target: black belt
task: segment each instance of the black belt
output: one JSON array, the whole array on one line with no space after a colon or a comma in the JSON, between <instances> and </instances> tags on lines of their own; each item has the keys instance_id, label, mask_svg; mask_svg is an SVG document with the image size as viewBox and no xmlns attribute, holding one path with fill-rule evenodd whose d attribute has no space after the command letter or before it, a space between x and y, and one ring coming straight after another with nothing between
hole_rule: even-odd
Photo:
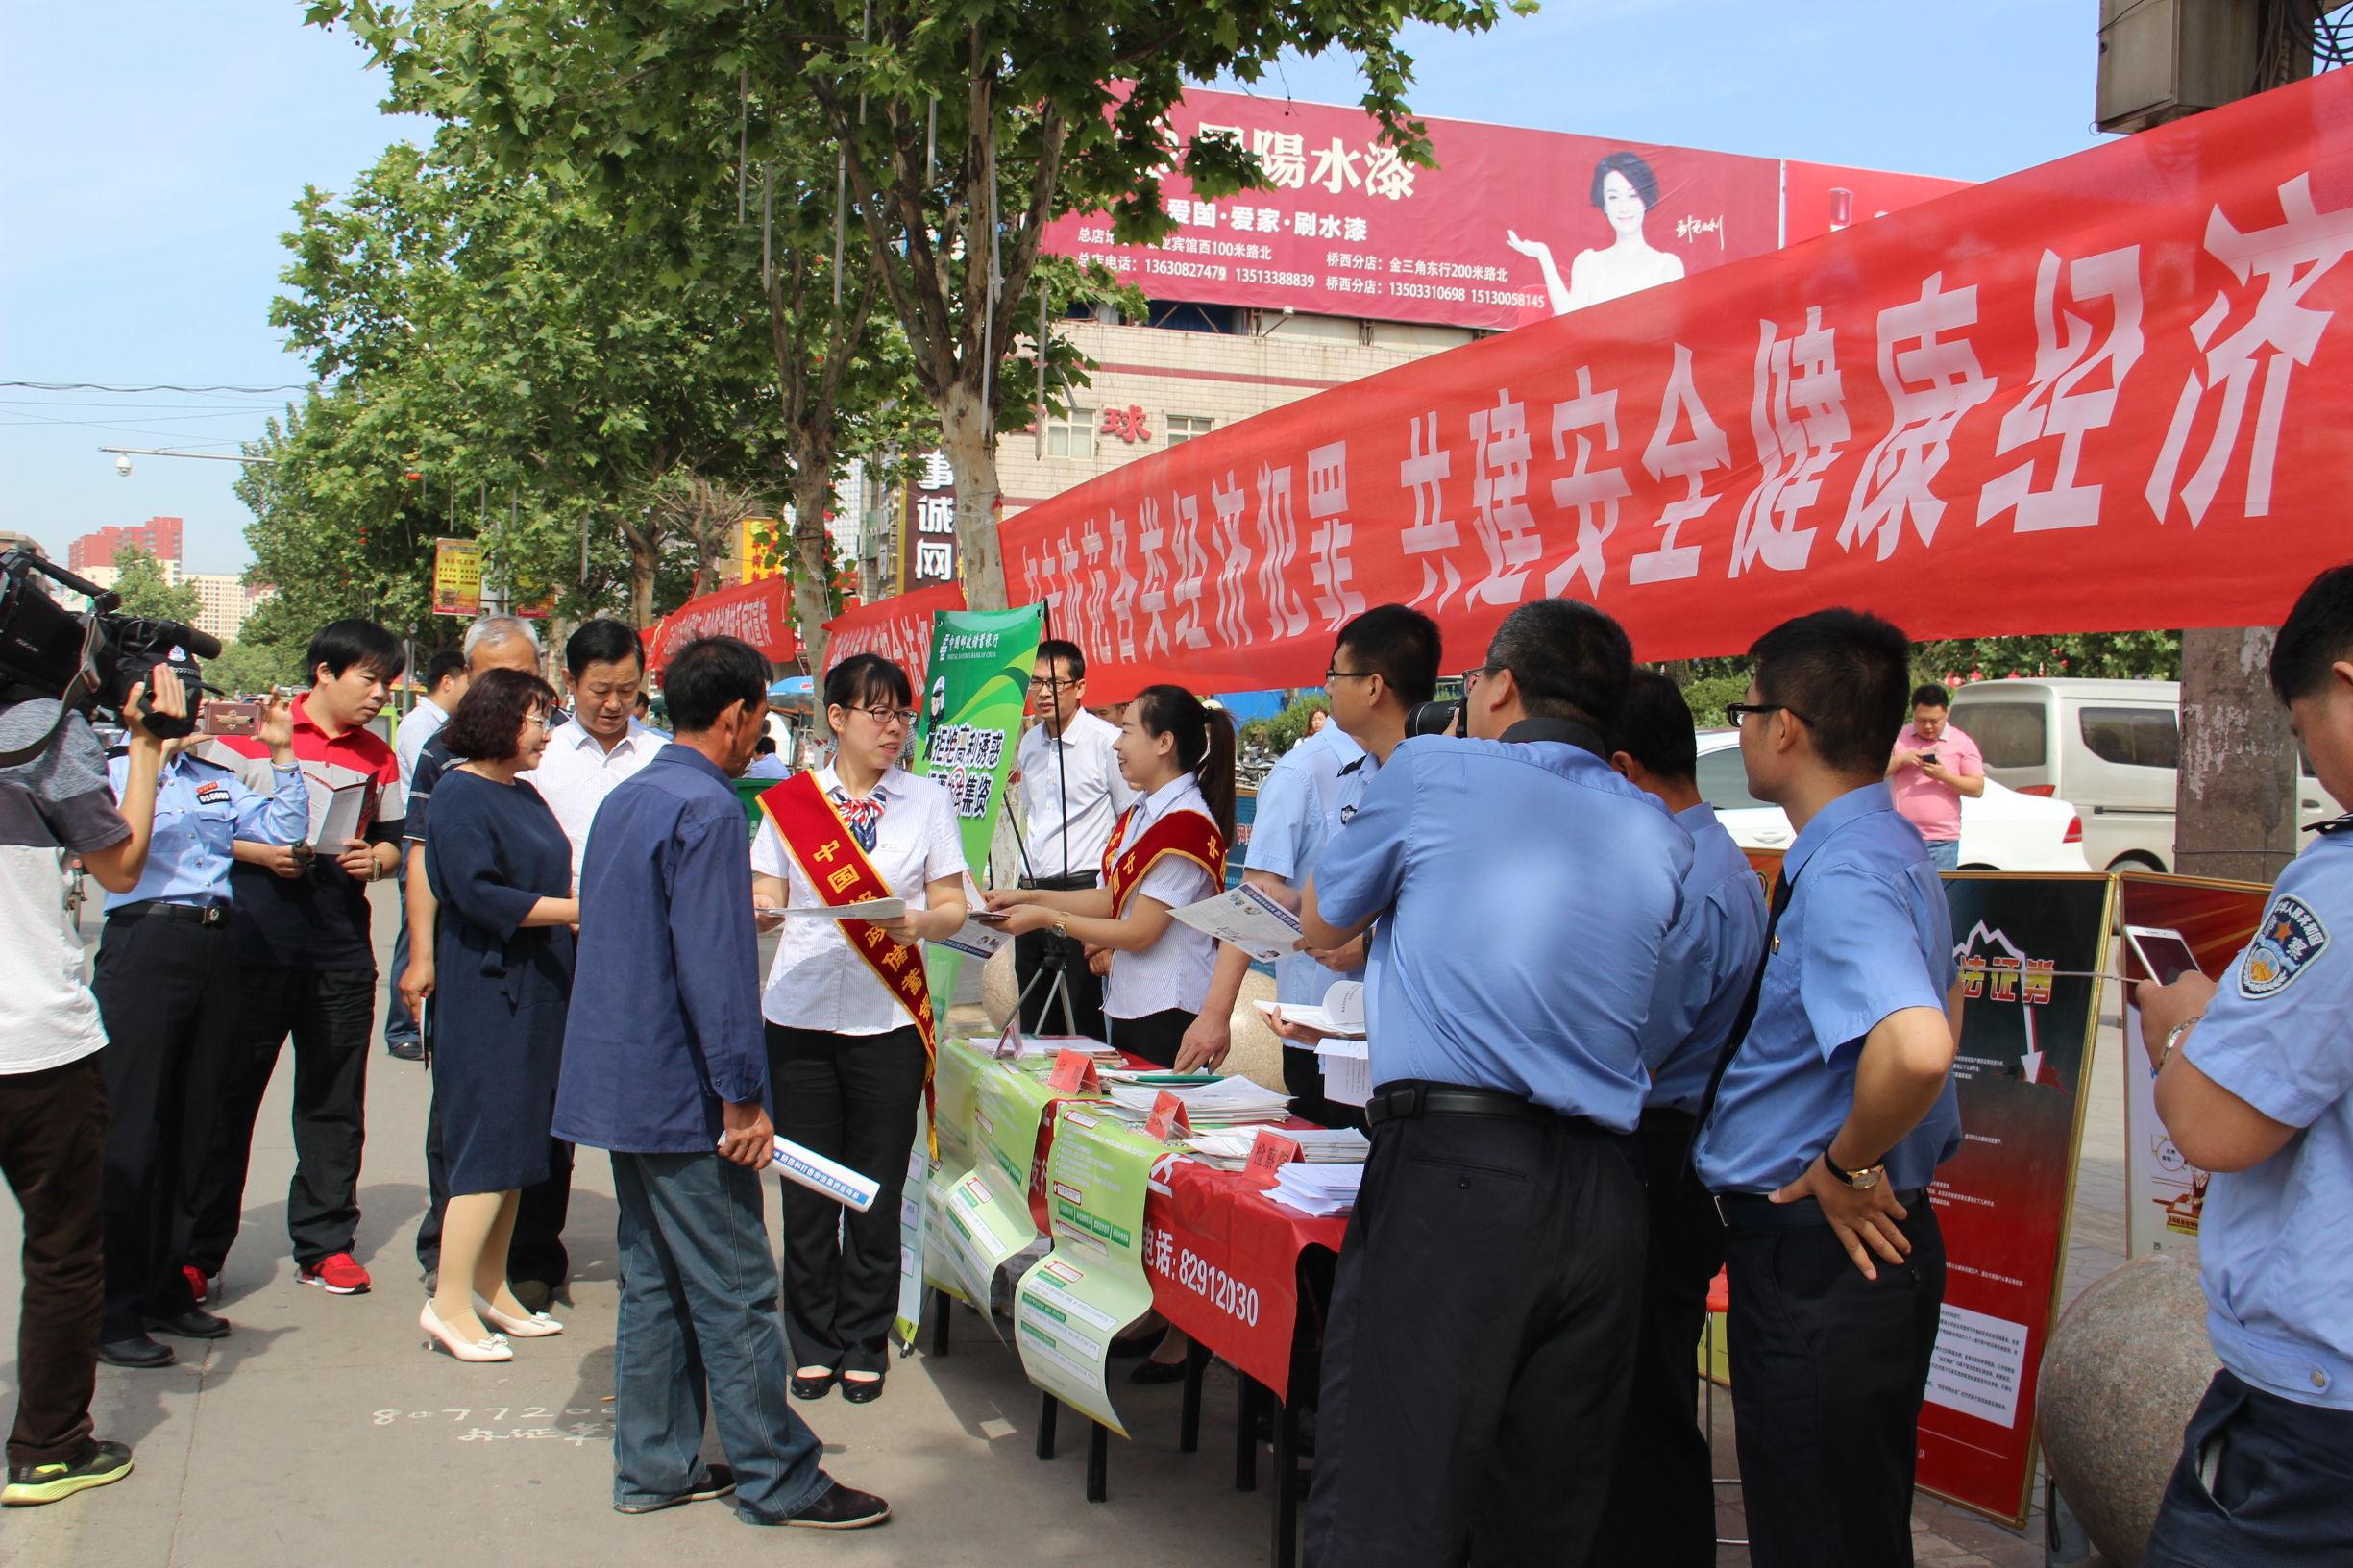
<instances>
[{"instance_id":1,"label":"black belt","mask_svg":"<svg viewBox=\"0 0 2353 1568\"><path fill-rule=\"evenodd\" d=\"M1720 1218L1728 1228L1738 1230L1798 1229L1828 1225L1818 1200L1811 1197L1777 1204L1765 1193L1722 1193L1713 1195ZM1894 1191L1893 1196L1911 1214L1925 1198L1925 1188Z\"/></svg>"},{"instance_id":2,"label":"black belt","mask_svg":"<svg viewBox=\"0 0 2353 1568\"><path fill-rule=\"evenodd\" d=\"M1566 1116L1518 1097L1491 1090L1433 1084L1409 1084L1379 1088L1362 1108L1368 1127L1393 1120L1414 1119L1430 1115L1463 1115L1495 1117L1533 1122L1581 1122L1583 1118Z\"/></svg>"},{"instance_id":3,"label":"black belt","mask_svg":"<svg viewBox=\"0 0 2353 1568\"><path fill-rule=\"evenodd\" d=\"M1018 878L1019 888L1046 891L1076 891L1091 889L1097 886L1097 874L1092 872L1074 872L1057 876L1030 876Z\"/></svg>"},{"instance_id":4,"label":"black belt","mask_svg":"<svg viewBox=\"0 0 2353 1568\"><path fill-rule=\"evenodd\" d=\"M153 918L183 921L208 927L223 925L228 920L229 907L226 903L192 904L163 900L144 900L121 906L108 912L107 919L130 921Z\"/></svg>"}]
</instances>

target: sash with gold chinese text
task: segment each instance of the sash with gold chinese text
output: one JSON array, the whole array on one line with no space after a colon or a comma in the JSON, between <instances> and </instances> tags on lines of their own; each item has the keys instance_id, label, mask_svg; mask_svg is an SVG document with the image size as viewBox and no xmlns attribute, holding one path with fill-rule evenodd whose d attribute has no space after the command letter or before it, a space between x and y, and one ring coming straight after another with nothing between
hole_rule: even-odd
<instances>
[{"instance_id":1,"label":"sash with gold chinese text","mask_svg":"<svg viewBox=\"0 0 2353 1568\"><path fill-rule=\"evenodd\" d=\"M814 771L803 771L762 793L759 800L789 852L821 899L829 907L896 895L859 846L847 824L817 782ZM914 1020L926 1053L925 1094L929 1107L937 1054L936 1028L923 961L918 949L895 943L870 921L845 919L836 922L845 939Z\"/></svg>"},{"instance_id":2,"label":"sash with gold chinese text","mask_svg":"<svg viewBox=\"0 0 2353 1568\"><path fill-rule=\"evenodd\" d=\"M1132 807L1118 818L1105 850L1103 878L1113 896L1114 919L1122 917L1129 899L1160 859L1171 855L1195 862L1210 873L1213 890L1223 890L1227 846L1221 831L1206 814L1187 808L1170 811L1143 832L1131 848L1126 842L1138 807Z\"/></svg>"}]
</instances>

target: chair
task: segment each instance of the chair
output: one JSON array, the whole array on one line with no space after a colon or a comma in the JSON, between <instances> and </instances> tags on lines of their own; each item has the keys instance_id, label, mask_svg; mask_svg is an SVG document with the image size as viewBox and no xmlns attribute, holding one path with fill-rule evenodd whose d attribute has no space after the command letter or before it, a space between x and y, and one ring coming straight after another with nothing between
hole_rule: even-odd
<instances>
[{"instance_id":1,"label":"chair","mask_svg":"<svg viewBox=\"0 0 2353 1568\"><path fill-rule=\"evenodd\" d=\"M1721 1268L1709 1285L1703 1342L1708 1369L1702 1377L1704 1433L1712 1454L1713 1425L1715 1325L1718 1316L1728 1313L1728 1273ZM1716 1537L1716 1545L1748 1546L1748 1538ZM1713 1485L1740 1485L1740 1478L1734 1477L1713 1477Z\"/></svg>"}]
</instances>

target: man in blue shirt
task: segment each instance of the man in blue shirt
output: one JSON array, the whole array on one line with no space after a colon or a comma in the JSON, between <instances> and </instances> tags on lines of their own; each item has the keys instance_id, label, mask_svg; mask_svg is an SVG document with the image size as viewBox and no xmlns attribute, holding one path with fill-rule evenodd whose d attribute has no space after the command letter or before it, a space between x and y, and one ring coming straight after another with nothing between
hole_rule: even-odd
<instances>
[{"instance_id":1,"label":"man in blue shirt","mask_svg":"<svg viewBox=\"0 0 2353 1568\"><path fill-rule=\"evenodd\" d=\"M2141 1562L2152 1568L2218 1564L2248 1568L2341 1561L2353 1542L2353 1244L2345 1240L2353 1183L2353 816L2323 824L2321 839L2285 870L2256 938L2217 984L2194 972L2161 988L2142 986L2139 996L2160 1118L2184 1158L2209 1172L2198 1249L2212 1345L2222 1365L2187 1428L2184 1446ZM2340 799L2353 798L2353 566L2337 566L2313 580L2281 626L2268 675L2323 786Z\"/></svg>"},{"instance_id":2,"label":"man in blue shirt","mask_svg":"<svg viewBox=\"0 0 2353 1568\"><path fill-rule=\"evenodd\" d=\"M1384 603L1342 626L1326 675L1334 721L1307 737L1277 762L1259 787L1243 881L1276 892L1304 887L1331 837L1355 815L1373 777L1407 734L1407 715L1434 695L1443 645L1432 619L1403 605ZM1217 1066L1231 1048L1231 1015L1251 960L1247 950L1226 943L1221 948L1207 998L1179 1053L1177 1070ZM1275 960L1278 1002L1319 1005L1335 980L1362 980L1367 943L1361 935L1336 950L1302 949ZM1362 1126L1361 1109L1326 1101L1319 1063L1311 1041L1283 1046L1282 1069L1295 1114L1326 1126Z\"/></svg>"},{"instance_id":3,"label":"man in blue shirt","mask_svg":"<svg viewBox=\"0 0 2353 1568\"><path fill-rule=\"evenodd\" d=\"M293 750L290 703L281 698L270 704L254 734L270 754L251 770L271 793L250 789L232 766L195 755L196 737L175 741L158 780L154 834L146 866L135 886L109 895L92 985L110 1043L103 1056L109 1111L104 1194L107 1284L98 1356L110 1364L132 1368L171 1365L175 1353L150 1336L151 1328L190 1339L224 1337L231 1326L201 1306L200 1275L182 1271L193 1223L194 1190L209 1150L237 1019L241 977L230 915L234 840L287 845L307 838L309 793ZM131 761L127 754L110 760L109 779L119 797L128 790Z\"/></svg>"},{"instance_id":4,"label":"man in blue shirt","mask_svg":"<svg viewBox=\"0 0 2353 1568\"><path fill-rule=\"evenodd\" d=\"M1418 737L1397 746L1320 860L1301 907L1309 945L1330 949L1373 929L1368 970L1372 1146L1359 1205L1338 1262L1325 1352L1317 1464L1307 1527L1311 1561L1358 1565L1587 1560L1609 1482L1635 1345L1644 1236L1643 1195L1630 1146L1646 1087L1639 1041L1693 851L1688 834L1605 761L1632 670L1627 637L1612 620L1583 603L1547 599L1513 610L1466 681L1466 738Z\"/></svg>"},{"instance_id":5,"label":"man in blue shirt","mask_svg":"<svg viewBox=\"0 0 2353 1568\"><path fill-rule=\"evenodd\" d=\"M423 748L438 734L462 698L469 676L468 656L461 650L444 649L430 655L420 677L425 693L396 727L395 749L405 797L415 801L415 774ZM384 1025L386 1053L405 1062L423 1060L422 1024L402 994L401 986L409 961L410 930L404 919L398 927L391 962L391 982ZM404 895L408 872L404 858L397 875Z\"/></svg>"},{"instance_id":6,"label":"man in blue shirt","mask_svg":"<svg viewBox=\"0 0 2353 1568\"><path fill-rule=\"evenodd\" d=\"M1760 967L1700 1106L1695 1165L1726 1221L1730 1369L1751 1556L1759 1568L1879 1568L1909 1563L1916 1426L1939 1322L1945 1277L1944 1246L1925 1188L1961 1136L1951 1075L1956 967L1947 899L1920 835L1894 808L1882 769L1907 707L1909 643L1896 626L1852 610L1829 609L1784 623L1752 645L1755 672L1745 701L1730 705L1751 794L1782 806L1796 831L1777 882Z\"/></svg>"},{"instance_id":7,"label":"man in blue shirt","mask_svg":"<svg viewBox=\"0 0 2353 1568\"><path fill-rule=\"evenodd\" d=\"M671 662L664 688L676 737L600 806L581 873L578 957L553 1121L555 1136L612 1152L622 1279L615 1367L615 1509L631 1514L734 1492L736 1513L748 1522L848 1529L882 1523L890 1514L884 1500L836 1483L821 1470L820 1440L790 1408L787 1357L777 1314L779 1275L765 1223L761 1171L774 1152L748 846L743 810L728 781L742 774L764 729L771 669L754 648L729 637L692 642ZM707 1401L731 1469L699 1461Z\"/></svg>"},{"instance_id":8,"label":"man in blue shirt","mask_svg":"<svg viewBox=\"0 0 2353 1568\"><path fill-rule=\"evenodd\" d=\"M1697 749L1693 716L1679 689L1665 675L1643 669L1633 675L1610 762L1632 783L1662 801L1693 840L1694 858L1683 884L1684 911L1665 948L1641 1050L1652 1078L1637 1134L1648 1201L1649 1235L1640 1337L1625 1433L1597 1561L1703 1568L1715 1561L1713 1470L1708 1440L1695 1422L1697 1356L1709 1287L1724 1260L1722 1227L1711 1199L1690 1170L1697 1111L1745 1000L1761 953L1766 912L1757 874L1696 787Z\"/></svg>"}]
</instances>

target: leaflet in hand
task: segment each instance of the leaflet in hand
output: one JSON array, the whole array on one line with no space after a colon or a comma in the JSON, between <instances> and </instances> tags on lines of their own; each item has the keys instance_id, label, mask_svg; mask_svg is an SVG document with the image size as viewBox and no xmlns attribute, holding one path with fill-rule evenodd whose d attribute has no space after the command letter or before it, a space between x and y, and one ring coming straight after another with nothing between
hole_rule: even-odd
<instances>
[{"instance_id":1,"label":"leaflet in hand","mask_svg":"<svg viewBox=\"0 0 2353 1568\"><path fill-rule=\"evenodd\" d=\"M1256 1004L1262 1013L1323 1037L1354 1040L1367 1038L1362 982L1334 981L1320 1006L1262 1000Z\"/></svg>"},{"instance_id":2,"label":"leaflet in hand","mask_svg":"<svg viewBox=\"0 0 2353 1568\"><path fill-rule=\"evenodd\" d=\"M348 841L361 837L371 785L365 780L337 787L306 773L306 780L310 805L309 844L331 854L341 853Z\"/></svg>"},{"instance_id":3,"label":"leaflet in hand","mask_svg":"<svg viewBox=\"0 0 2353 1568\"><path fill-rule=\"evenodd\" d=\"M887 922L901 919L906 913L905 900L897 897L884 897L858 901L837 906L788 907L772 912L778 916L822 919L841 920L855 919L876 922Z\"/></svg>"},{"instance_id":4,"label":"leaflet in hand","mask_svg":"<svg viewBox=\"0 0 2353 1568\"><path fill-rule=\"evenodd\" d=\"M1271 960L1295 950L1304 933L1298 919L1261 889L1246 883L1212 897L1172 911L1175 919L1220 941L1245 949L1256 959Z\"/></svg>"},{"instance_id":5,"label":"leaflet in hand","mask_svg":"<svg viewBox=\"0 0 2353 1568\"><path fill-rule=\"evenodd\" d=\"M969 917L952 936L939 940L937 944L986 961L1014 939L1000 926L985 922L977 918Z\"/></svg>"}]
</instances>

